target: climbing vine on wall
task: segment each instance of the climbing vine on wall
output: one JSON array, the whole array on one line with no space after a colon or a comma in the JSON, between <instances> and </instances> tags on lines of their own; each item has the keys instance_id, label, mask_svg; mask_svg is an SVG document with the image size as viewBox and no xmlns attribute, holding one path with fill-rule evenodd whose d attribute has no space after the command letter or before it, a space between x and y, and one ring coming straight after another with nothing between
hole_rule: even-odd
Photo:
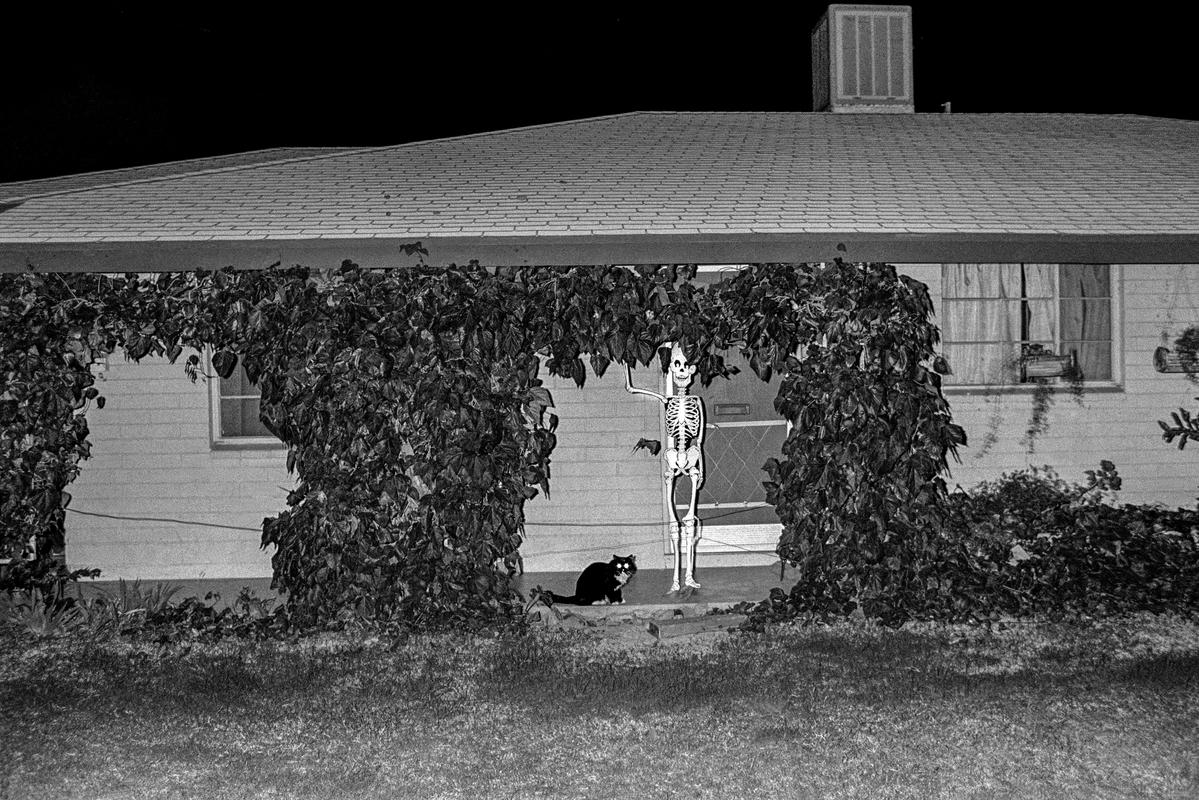
<instances>
[{"instance_id":1,"label":"climbing vine on wall","mask_svg":"<svg viewBox=\"0 0 1199 800\"><path fill-rule=\"evenodd\" d=\"M799 580L790 595L798 606L826 611L859 608L869 616L889 616L906 603L907 587L931 578L924 566L941 533L947 459L967 442L963 429L952 423L949 407L942 393L935 348L939 340L927 287L882 264L841 264L753 267L718 289L717 301L744 335L743 351L758 374L766 380L772 371L783 375L774 407L792 423L781 457L767 461L767 498L775 507L784 526L777 553L798 570Z\"/></svg>"},{"instance_id":2,"label":"climbing vine on wall","mask_svg":"<svg viewBox=\"0 0 1199 800\"><path fill-rule=\"evenodd\" d=\"M195 379L202 347L211 347L213 369L225 377L241 364L262 390L261 421L288 446L287 467L299 476L285 512L264 521L262 544L274 546L274 581L297 619L314 625L350 612L426 625L483 620L512 613L518 601L508 576L523 536L524 502L549 489L556 421L541 370L585 384L588 364L600 376L611 363L655 364L666 342L680 342L705 384L730 374L719 352L738 347L758 376L783 375L776 409L795 423L780 458L767 463L769 495L785 525L778 551L810 585L869 604L883 598L919 558L945 487L940 475L965 435L950 421L937 374L928 368L937 336L926 288L883 265L757 265L705 291L692 283L694 267L440 268L365 271L348 262L337 270L283 269L164 274L155 278L4 275L0 330L5 334L0 395L5 450L3 512L3 546L15 553L32 530L45 543L61 540L63 493L89 451L83 407L95 394L88 363L120 348L132 359L153 355L179 360Z\"/></svg>"}]
</instances>

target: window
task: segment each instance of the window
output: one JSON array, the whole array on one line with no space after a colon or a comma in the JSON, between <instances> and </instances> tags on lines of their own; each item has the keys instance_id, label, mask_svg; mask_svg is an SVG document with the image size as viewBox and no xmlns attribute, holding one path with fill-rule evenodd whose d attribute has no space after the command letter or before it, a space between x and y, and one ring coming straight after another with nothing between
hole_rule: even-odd
<instances>
[{"instance_id":1,"label":"window","mask_svg":"<svg viewBox=\"0 0 1199 800\"><path fill-rule=\"evenodd\" d=\"M954 373L946 378L946 385L997 385L1021 383L1020 356L1033 344L1059 355L1070 356L1087 382L1109 382L1113 380L1113 297L1110 265L1094 264L942 264L942 323L943 351Z\"/></svg>"},{"instance_id":2,"label":"window","mask_svg":"<svg viewBox=\"0 0 1199 800\"><path fill-rule=\"evenodd\" d=\"M259 420L260 391L247 377L243 366L239 363L230 378L219 378L209 364L209 384L211 388L213 440L215 444L258 445L266 443L276 447L281 444Z\"/></svg>"}]
</instances>

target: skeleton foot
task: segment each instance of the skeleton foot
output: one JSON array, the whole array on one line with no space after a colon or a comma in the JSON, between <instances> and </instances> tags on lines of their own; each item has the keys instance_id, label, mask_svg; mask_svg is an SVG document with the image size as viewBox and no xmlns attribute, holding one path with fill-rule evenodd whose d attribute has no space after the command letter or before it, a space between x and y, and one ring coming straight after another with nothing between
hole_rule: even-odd
<instances>
[{"instance_id":1,"label":"skeleton foot","mask_svg":"<svg viewBox=\"0 0 1199 800\"><path fill-rule=\"evenodd\" d=\"M701 588L700 583L696 581L693 577L687 577L685 581L685 585L690 588L697 589Z\"/></svg>"},{"instance_id":2,"label":"skeleton foot","mask_svg":"<svg viewBox=\"0 0 1199 800\"><path fill-rule=\"evenodd\" d=\"M672 584L668 594L677 594L680 590L680 585L676 579Z\"/></svg>"}]
</instances>

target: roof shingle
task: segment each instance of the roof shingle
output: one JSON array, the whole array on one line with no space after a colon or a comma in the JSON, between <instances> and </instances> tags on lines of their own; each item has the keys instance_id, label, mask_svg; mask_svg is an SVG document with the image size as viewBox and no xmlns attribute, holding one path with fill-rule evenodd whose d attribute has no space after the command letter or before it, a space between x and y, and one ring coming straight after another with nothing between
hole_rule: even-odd
<instances>
[{"instance_id":1,"label":"roof shingle","mask_svg":"<svg viewBox=\"0 0 1199 800\"><path fill-rule=\"evenodd\" d=\"M242 165L45 193L26 194L23 202L0 213L0 242L108 243L150 241L337 239L575 235L758 234L809 232L1116 235L1199 234L1199 123L1146 117L1037 114L872 114L709 112L643 112L424 142Z\"/></svg>"}]
</instances>

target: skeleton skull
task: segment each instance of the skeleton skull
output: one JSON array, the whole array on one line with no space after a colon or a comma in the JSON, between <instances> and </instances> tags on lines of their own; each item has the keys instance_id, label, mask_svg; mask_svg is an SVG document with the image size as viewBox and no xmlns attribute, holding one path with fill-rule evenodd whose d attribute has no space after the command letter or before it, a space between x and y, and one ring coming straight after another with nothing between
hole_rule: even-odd
<instances>
[{"instance_id":1,"label":"skeleton skull","mask_svg":"<svg viewBox=\"0 0 1199 800\"><path fill-rule=\"evenodd\" d=\"M690 385L697 369L697 365L689 364L681 347L676 343L672 348L669 369L671 376L676 387L686 388Z\"/></svg>"}]
</instances>

